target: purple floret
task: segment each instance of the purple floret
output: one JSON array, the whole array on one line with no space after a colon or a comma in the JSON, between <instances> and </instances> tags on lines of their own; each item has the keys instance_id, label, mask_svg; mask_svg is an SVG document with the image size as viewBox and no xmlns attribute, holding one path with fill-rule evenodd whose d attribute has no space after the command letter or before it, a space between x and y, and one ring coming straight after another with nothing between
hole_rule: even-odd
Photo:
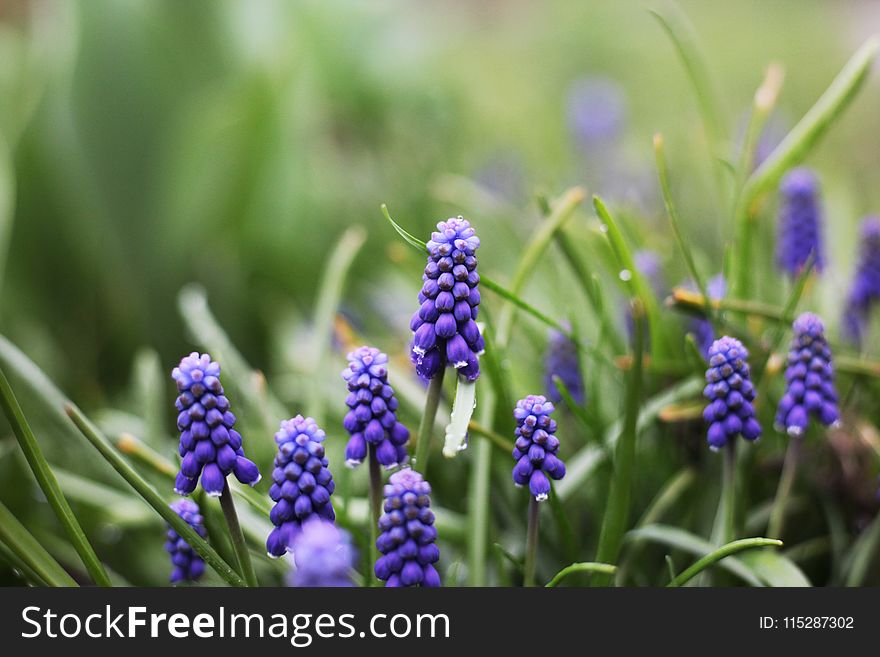
<instances>
[{"instance_id":1,"label":"purple floret","mask_svg":"<svg viewBox=\"0 0 880 657\"><path fill-rule=\"evenodd\" d=\"M230 411L230 406L220 381L220 365L212 360L209 355L192 352L171 372L180 393L175 403L178 411L177 425L180 432L179 453L182 459L174 490L180 495L189 495L194 491L200 479L203 488L209 496L221 496L226 484L226 478L231 472L242 484L255 485L260 479L260 474L256 465L245 457L242 445L242 437L234 428L237 419Z\"/></svg>"},{"instance_id":2,"label":"purple floret","mask_svg":"<svg viewBox=\"0 0 880 657\"><path fill-rule=\"evenodd\" d=\"M350 436L345 452L346 464L354 468L366 458L369 445L375 446L377 461L388 469L403 463L407 460L407 444L410 432L397 418L398 402L392 388L388 383L388 356L375 348L364 346L348 354L349 366L341 374L347 383L349 392L346 402L349 410L344 419L344 425Z\"/></svg>"},{"instance_id":3,"label":"purple floret","mask_svg":"<svg viewBox=\"0 0 880 657\"><path fill-rule=\"evenodd\" d=\"M839 421L838 398L834 383L834 376L831 351L824 334L824 325L818 317L811 313L804 313L796 319L793 325L794 335L790 347L785 375L786 391L779 404L775 423L790 435L801 435L807 428L811 416L827 427Z\"/></svg>"},{"instance_id":4,"label":"purple floret","mask_svg":"<svg viewBox=\"0 0 880 657\"><path fill-rule=\"evenodd\" d=\"M512 455L516 463L512 472L514 483L518 486L528 485L530 492L538 502L549 498L550 488L549 479L561 480L566 472L565 464L557 457L559 441L554 434L557 427L556 422L549 416L555 409L554 405L541 395L530 395L517 402L514 415L517 425L515 431L515 444Z\"/></svg>"},{"instance_id":5,"label":"purple floret","mask_svg":"<svg viewBox=\"0 0 880 657\"><path fill-rule=\"evenodd\" d=\"M440 576L434 566L439 559L440 553L436 543L437 533L434 523L434 515L430 508L431 487L418 472L411 469L404 469L393 474L384 488L384 512L379 521L380 534L375 544L382 555L375 564L375 575L386 583L386 587L440 587Z\"/></svg>"},{"instance_id":6,"label":"purple floret","mask_svg":"<svg viewBox=\"0 0 880 657\"><path fill-rule=\"evenodd\" d=\"M412 359L420 376L426 380L432 379L446 365L454 367L460 375L469 381L475 381L479 375L478 356L484 351L484 341L476 321L480 302L479 277L475 252L480 247L480 242L469 222L460 216L439 223L427 245L428 257L423 276L423 286L418 295L420 309L413 315L410 326L414 333L412 348Z\"/></svg>"},{"instance_id":7,"label":"purple floret","mask_svg":"<svg viewBox=\"0 0 880 657\"><path fill-rule=\"evenodd\" d=\"M266 547L270 557L279 557L289 550L305 522L315 518L331 521L335 521L335 513L330 499L334 489L334 483L328 465L323 442L326 436L313 419L298 416L282 422L275 438L278 448L272 475L273 483L269 490L269 496L275 503L270 513L270 519L275 527L268 536Z\"/></svg>"},{"instance_id":8,"label":"purple floret","mask_svg":"<svg viewBox=\"0 0 880 657\"><path fill-rule=\"evenodd\" d=\"M748 352L739 340L724 336L712 344L709 350L709 367L706 373L707 384L704 390L704 395L710 402L704 410L704 419L709 425L707 436L710 448L718 450L740 435L747 440L754 441L761 436L762 430L755 416L754 402L756 391L750 379L750 370L747 362Z\"/></svg>"}]
</instances>

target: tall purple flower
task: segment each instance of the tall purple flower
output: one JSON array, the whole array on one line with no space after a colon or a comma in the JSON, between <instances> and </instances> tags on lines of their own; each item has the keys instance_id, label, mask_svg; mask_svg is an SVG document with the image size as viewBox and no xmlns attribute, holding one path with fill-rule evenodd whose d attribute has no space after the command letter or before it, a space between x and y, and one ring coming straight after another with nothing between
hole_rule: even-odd
<instances>
[{"instance_id":1,"label":"tall purple flower","mask_svg":"<svg viewBox=\"0 0 880 657\"><path fill-rule=\"evenodd\" d=\"M531 493L538 502L548 499L550 489L549 477L555 480L561 480L566 472L565 465L557 456L559 441L554 434L557 427L556 422L549 416L554 410L554 405L543 396L530 395L517 402L514 414L517 426L514 433L516 439L512 455L516 463L512 472L514 483L518 486L528 485Z\"/></svg>"},{"instance_id":2,"label":"tall purple flower","mask_svg":"<svg viewBox=\"0 0 880 657\"><path fill-rule=\"evenodd\" d=\"M411 469L404 469L393 474L384 488L384 512L379 521L380 534L375 544L382 555L375 564L375 575L386 583L386 587L408 587L413 586L440 587L440 578L433 564L439 560L439 550L435 543L437 534L434 524L434 515L430 508L430 486L419 473Z\"/></svg>"},{"instance_id":3,"label":"tall purple flower","mask_svg":"<svg viewBox=\"0 0 880 657\"><path fill-rule=\"evenodd\" d=\"M203 560L181 536L169 524L166 536L165 549L170 555L173 567L170 577L170 583L185 581L194 582L201 578L205 569L205 564ZM196 503L188 499L178 499L169 506L203 538L207 536L204 520Z\"/></svg>"},{"instance_id":4,"label":"tall purple flower","mask_svg":"<svg viewBox=\"0 0 880 657\"><path fill-rule=\"evenodd\" d=\"M708 353L711 346L715 339L715 334L711 322L705 317L691 319L689 330L694 336L695 341L703 356L708 359ZM706 290L711 301L716 301L722 299L726 293L726 282L722 274L718 274L708 281Z\"/></svg>"},{"instance_id":5,"label":"tall purple flower","mask_svg":"<svg viewBox=\"0 0 880 657\"><path fill-rule=\"evenodd\" d=\"M181 495L188 495L194 491L200 478L204 491L211 496L220 496L226 484L226 478L231 472L242 484L255 485L260 479L260 474L256 465L245 457L242 445L242 437L234 428L236 417L229 411L230 407L220 382L220 365L212 360L209 355L192 352L171 372L180 393L176 401L176 407L179 412L177 423L180 434L179 453L182 459L174 490Z\"/></svg>"},{"instance_id":6,"label":"tall purple flower","mask_svg":"<svg viewBox=\"0 0 880 657\"><path fill-rule=\"evenodd\" d=\"M747 362L748 352L739 340L724 336L712 344L709 350L709 367L706 373L707 384L704 390L704 395L710 402L704 410L704 418L709 425L708 432L708 443L713 450L719 449L739 435L752 442L760 437L762 430L755 416L753 404L756 392L750 378L750 370Z\"/></svg>"},{"instance_id":7,"label":"tall purple flower","mask_svg":"<svg viewBox=\"0 0 880 657\"><path fill-rule=\"evenodd\" d=\"M581 372L577 349L573 341L563 333L555 330L551 331L544 362L545 368L545 385L548 396L553 402L558 404L563 400L554 380L554 376L558 376L569 392L574 402L579 405L583 405L586 399L585 386Z\"/></svg>"},{"instance_id":8,"label":"tall purple flower","mask_svg":"<svg viewBox=\"0 0 880 657\"><path fill-rule=\"evenodd\" d=\"M818 181L813 171L805 167L790 170L782 180L780 187L781 199L776 259L778 267L793 277L799 275L811 255L815 253L815 269L820 272L825 265L822 231L822 211L820 203Z\"/></svg>"},{"instance_id":9,"label":"tall purple flower","mask_svg":"<svg viewBox=\"0 0 880 657\"><path fill-rule=\"evenodd\" d=\"M341 374L347 383L349 392L346 402L349 410L344 419L344 425L350 436L345 453L347 466L355 467L366 458L368 445L375 445L377 461L388 469L405 462L407 458L406 444L409 438L409 431L396 417L398 402L392 388L388 383L387 355L374 348L364 346L348 354L349 366Z\"/></svg>"},{"instance_id":10,"label":"tall purple flower","mask_svg":"<svg viewBox=\"0 0 880 657\"><path fill-rule=\"evenodd\" d=\"M861 346L864 332L867 326L871 309L880 298L880 216L869 216L862 221L860 232L860 250L859 259L847 299L842 324L843 333L850 342Z\"/></svg>"},{"instance_id":11,"label":"tall purple flower","mask_svg":"<svg viewBox=\"0 0 880 657\"><path fill-rule=\"evenodd\" d=\"M269 535L266 545L268 554L272 557L279 557L289 550L305 522L313 518L334 521L335 515L330 497L334 490L334 482L330 473L323 443L326 436L313 419L298 416L282 422L275 438L278 448L272 475L273 483L269 490L269 495L275 504L270 513L270 519L275 526Z\"/></svg>"},{"instance_id":12,"label":"tall purple flower","mask_svg":"<svg viewBox=\"0 0 880 657\"><path fill-rule=\"evenodd\" d=\"M826 339L822 321L813 313L804 313L796 319L793 325L794 335L791 341L785 378L787 386L785 394L780 401L776 417L776 424L786 430L789 435L800 435L806 430L811 415L827 427L839 420L838 399L835 387L831 351Z\"/></svg>"},{"instance_id":13,"label":"tall purple flower","mask_svg":"<svg viewBox=\"0 0 880 657\"><path fill-rule=\"evenodd\" d=\"M298 587L353 587L352 574L356 552L348 532L338 528L331 522L313 518L303 524L302 529L294 539L292 549L295 567L288 580L291 586Z\"/></svg>"},{"instance_id":14,"label":"tall purple flower","mask_svg":"<svg viewBox=\"0 0 880 657\"><path fill-rule=\"evenodd\" d=\"M412 316L411 328L414 332L412 355L418 374L424 379L432 379L441 368L451 364L468 381L475 381L479 375L478 357L484 349L484 341L476 322L480 300L479 277L475 252L480 247L480 242L469 222L460 216L437 224L438 229L427 243L428 257L423 277L423 286L419 294L420 309Z\"/></svg>"}]
</instances>

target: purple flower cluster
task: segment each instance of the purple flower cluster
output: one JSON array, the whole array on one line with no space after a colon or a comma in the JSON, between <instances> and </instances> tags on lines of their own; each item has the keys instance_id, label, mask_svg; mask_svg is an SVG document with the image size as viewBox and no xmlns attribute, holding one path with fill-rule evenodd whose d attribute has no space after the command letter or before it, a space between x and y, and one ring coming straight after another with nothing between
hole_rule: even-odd
<instances>
[{"instance_id":1,"label":"purple flower cluster","mask_svg":"<svg viewBox=\"0 0 880 657\"><path fill-rule=\"evenodd\" d=\"M169 525L166 535L166 541L164 547L171 557L173 568L170 578L170 583L177 583L183 581L197 581L204 574L205 564L203 560L181 536ZM179 499L169 506L203 538L207 536L204 520L196 503L188 499Z\"/></svg>"},{"instance_id":2,"label":"purple flower cluster","mask_svg":"<svg viewBox=\"0 0 880 657\"><path fill-rule=\"evenodd\" d=\"M839 420L838 399L835 387L831 351L826 339L822 321L813 313L804 313L796 319L793 325L794 335L790 345L787 368L785 373L786 391L779 404L775 423L786 430L789 435L800 435L805 431L811 415L827 427Z\"/></svg>"},{"instance_id":3,"label":"purple flower cluster","mask_svg":"<svg viewBox=\"0 0 880 657\"><path fill-rule=\"evenodd\" d=\"M854 344L861 345L864 332L867 326L871 309L880 298L880 216L869 216L862 221L860 232L860 253L859 260L848 295L843 318L843 334Z\"/></svg>"},{"instance_id":4,"label":"purple flower cluster","mask_svg":"<svg viewBox=\"0 0 880 657\"><path fill-rule=\"evenodd\" d=\"M405 462L407 458L406 444L409 438L409 431L396 417L398 402L392 388L388 383L387 355L374 348L364 346L348 354L349 366L341 374L347 383L349 392L346 402L349 410L344 419L344 426L351 436L345 451L346 464L354 468L366 458L368 445L375 445L377 461L388 469Z\"/></svg>"},{"instance_id":5,"label":"purple flower cluster","mask_svg":"<svg viewBox=\"0 0 880 657\"><path fill-rule=\"evenodd\" d=\"M555 331L551 331L544 362L545 368L545 385L548 396L554 403L560 403L562 398L554 380L554 376L558 376L569 392L574 402L579 405L583 405L586 400L585 386L581 371L577 348L573 341L563 333Z\"/></svg>"},{"instance_id":6,"label":"purple flower cluster","mask_svg":"<svg viewBox=\"0 0 880 657\"><path fill-rule=\"evenodd\" d=\"M180 470L175 483L175 492L185 496L193 492L200 478L203 489L209 496L220 496L226 484L226 477L232 472L242 484L255 485L260 479L260 474L255 464L244 456L241 435L233 428L237 419L231 412L220 381L220 365L212 360L209 355L192 352L171 372L180 393L176 401L176 407L179 412L177 424L180 434L179 453L182 458Z\"/></svg>"},{"instance_id":7,"label":"purple flower cluster","mask_svg":"<svg viewBox=\"0 0 880 657\"><path fill-rule=\"evenodd\" d=\"M762 431L757 421L752 403L755 399L756 391L750 379L750 373L747 361L748 352L739 340L724 336L712 344L709 350L709 367L706 373L707 384L704 390L704 396L711 401L704 410L704 418L709 425L708 432L708 440L710 447L714 450L720 449L734 439L738 434L750 441L758 439Z\"/></svg>"},{"instance_id":8,"label":"purple flower cluster","mask_svg":"<svg viewBox=\"0 0 880 657\"><path fill-rule=\"evenodd\" d=\"M304 522L301 530L293 540L292 550L295 567L289 578L290 585L296 587L353 587L352 574L356 553L348 532L338 529L333 523L314 518Z\"/></svg>"},{"instance_id":9,"label":"purple flower cluster","mask_svg":"<svg viewBox=\"0 0 880 657\"><path fill-rule=\"evenodd\" d=\"M822 232L822 211L820 205L818 183L817 178L811 170L805 167L792 169L782 180L780 190L782 198L780 208L776 261L779 268L793 277L798 276L812 254L815 260L814 268L820 272L825 265Z\"/></svg>"},{"instance_id":10,"label":"purple flower cluster","mask_svg":"<svg viewBox=\"0 0 880 657\"><path fill-rule=\"evenodd\" d=\"M517 402L514 414L517 425L515 432L515 444L512 454L516 463L512 472L514 483L518 486L528 485L531 493L538 501L547 500L550 490L548 476L556 481L562 479L566 472L565 465L557 456L559 441L554 435L557 427L556 422L549 416L554 410L554 405L542 396L530 395Z\"/></svg>"},{"instance_id":11,"label":"purple flower cluster","mask_svg":"<svg viewBox=\"0 0 880 657\"><path fill-rule=\"evenodd\" d=\"M418 373L423 379L430 380L446 365L452 365L466 380L475 381L479 375L478 356L484 351L484 341L476 322L480 300L479 277L475 252L480 247L480 242L469 222L460 216L439 223L427 244L428 258L423 277L423 286L419 294L420 309L412 316L411 328L414 332L412 347L412 358Z\"/></svg>"},{"instance_id":12,"label":"purple flower cluster","mask_svg":"<svg viewBox=\"0 0 880 657\"><path fill-rule=\"evenodd\" d=\"M382 555L375 564L375 575L386 583L386 587L408 587L413 586L440 587L440 578L433 564L439 560L439 550L435 543L438 532L434 526L434 515L430 508L430 486L419 473L411 469L404 469L393 474L384 488L384 512L379 521L380 534L375 544Z\"/></svg>"},{"instance_id":13,"label":"purple flower cluster","mask_svg":"<svg viewBox=\"0 0 880 657\"><path fill-rule=\"evenodd\" d=\"M708 353L715 339L715 334L711 322L705 318L693 318L691 322L689 330L693 335L697 345L704 357L708 359ZM722 299L726 293L726 282L722 274L719 274L708 281L706 290L711 301L716 301Z\"/></svg>"},{"instance_id":14,"label":"purple flower cluster","mask_svg":"<svg viewBox=\"0 0 880 657\"><path fill-rule=\"evenodd\" d=\"M328 521L335 521L335 514L330 498L335 486L330 472L323 443L325 435L313 419L298 416L282 422L275 438L278 448L272 475L273 483L269 490L270 497L276 503L270 513L270 519L275 526L269 535L266 545L268 554L273 557L280 557L289 549L305 522L315 517Z\"/></svg>"}]
</instances>

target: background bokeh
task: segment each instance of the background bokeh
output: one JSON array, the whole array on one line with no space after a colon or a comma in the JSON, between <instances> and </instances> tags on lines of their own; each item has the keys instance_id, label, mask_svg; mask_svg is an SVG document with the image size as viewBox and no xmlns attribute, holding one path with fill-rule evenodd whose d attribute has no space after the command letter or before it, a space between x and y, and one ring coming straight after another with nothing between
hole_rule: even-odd
<instances>
[{"instance_id":1,"label":"background bokeh","mask_svg":"<svg viewBox=\"0 0 880 657\"><path fill-rule=\"evenodd\" d=\"M171 367L198 344L180 313L177 295L190 282L204 288L214 316L249 363L263 373L289 413L315 414L327 427L335 451L342 448L343 353L337 335L315 363L314 320L328 261L346 230L353 241L363 237L340 297L345 327L389 352L400 365L391 375L419 391L406 362L409 314L414 310L423 260L399 241L378 210L384 201L400 224L423 238L438 220L459 212L472 220L482 237L480 270L503 282L509 279L525 243L540 221L535 192L556 196L575 183L604 196L621 212L633 244L660 252L669 284L685 279L658 192L650 137L663 132L677 201L701 269L716 273L734 229L718 193L693 91L669 40L641 2L430 1L426 2L91 0L82 2L2 0L0 18L0 330L82 408L99 415L107 428L153 435L157 449L173 456ZM771 125L781 137L809 108L860 42L880 23L878 3L807 0L718 2L681 1L694 26L722 103L732 160L754 92L771 61L785 66L785 85ZM807 161L821 176L830 267L811 293L835 337L842 294L852 271L858 219L880 209L880 83L875 72L856 101ZM99 551L113 567L134 583L162 583L166 577L155 521L130 499L122 510L83 505L88 525L100 534ZM46 540L62 541L4 423L0 432L0 497ZM523 295L557 318L576 317L587 341L596 335L595 321L573 290L571 275L552 254L532 274ZM22 405L52 452L49 460L111 488L118 483L59 418L47 417L22 393ZM620 104L617 130L604 141L585 144L571 132L571 98L584 79L611 86ZM510 367L516 391L541 392L545 330L527 318L518 319ZM876 455L866 464L857 503L841 501L843 531L856 532L874 512L868 491L877 470ZM441 506L463 513L467 466L436 481ZM588 253L599 249L594 217L584 209L569 228ZM636 499L649 499L671 470L661 461L656 473L645 470ZM771 276L774 200L769 203L760 271ZM786 289L761 274L753 298L780 303ZM604 495L601 475L583 513L582 527L594 526ZM145 429L145 398L167 406L162 426ZM619 392L610 389L602 411L614 418ZM684 429L657 429L657 440L674 440ZM809 564L818 582L830 577L824 565ZM403 417L414 428L419 409L407 406ZM261 452L264 465L271 456L270 434ZM624 299L609 286L609 300Z\"/></svg>"}]
</instances>

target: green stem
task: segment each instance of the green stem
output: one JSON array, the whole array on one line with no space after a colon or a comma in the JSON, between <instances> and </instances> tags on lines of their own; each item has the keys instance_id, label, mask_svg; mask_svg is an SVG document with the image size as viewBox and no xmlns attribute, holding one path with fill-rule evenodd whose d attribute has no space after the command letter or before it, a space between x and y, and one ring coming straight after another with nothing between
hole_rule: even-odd
<instances>
[{"instance_id":1,"label":"green stem","mask_svg":"<svg viewBox=\"0 0 880 657\"><path fill-rule=\"evenodd\" d=\"M102 456L145 502L155 510L223 579L233 586L246 586L245 581L191 526L172 510L164 498L123 459L104 435L97 430L78 408L70 404L65 404L65 412L87 440L95 447Z\"/></svg>"},{"instance_id":2,"label":"green stem","mask_svg":"<svg viewBox=\"0 0 880 657\"><path fill-rule=\"evenodd\" d=\"M530 495L528 514L527 539L524 566L524 587L533 587L535 584L535 576L538 544L539 526L539 517L540 503L536 500L534 496Z\"/></svg>"},{"instance_id":3,"label":"green stem","mask_svg":"<svg viewBox=\"0 0 880 657\"><path fill-rule=\"evenodd\" d=\"M730 440L724 448L724 459L722 467L722 481L723 531L721 538L721 543L729 543L734 539L735 535L736 468L736 440Z\"/></svg>"},{"instance_id":4,"label":"green stem","mask_svg":"<svg viewBox=\"0 0 880 657\"><path fill-rule=\"evenodd\" d=\"M248 586L257 587L258 583L249 552L238 518L233 499L228 482L224 481L224 488L220 497L220 503L226 522L235 554L238 561L239 571L243 574Z\"/></svg>"},{"instance_id":5,"label":"green stem","mask_svg":"<svg viewBox=\"0 0 880 657\"><path fill-rule=\"evenodd\" d=\"M0 502L0 542L6 545L13 554L50 586L57 587L77 587L77 583L4 505Z\"/></svg>"},{"instance_id":6,"label":"green stem","mask_svg":"<svg viewBox=\"0 0 880 657\"><path fill-rule=\"evenodd\" d=\"M377 542L379 531L378 525L381 511L382 499L382 481L380 465L376 456L376 446L371 444L369 447L369 466L370 492L370 540L371 538L370 550L372 557L372 563L375 564L379 557ZM367 572L365 575L365 581L373 583L374 579L371 573Z\"/></svg>"},{"instance_id":7,"label":"green stem","mask_svg":"<svg viewBox=\"0 0 880 657\"><path fill-rule=\"evenodd\" d=\"M468 543L469 561L469 582L471 586L486 586L486 559L489 533L490 485L491 464L493 445L488 439L477 442L468 492L469 539ZM484 385L481 391L480 424L487 426L493 421L495 405L495 393L489 385Z\"/></svg>"},{"instance_id":8,"label":"green stem","mask_svg":"<svg viewBox=\"0 0 880 657\"><path fill-rule=\"evenodd\" d=\"M628 521L632 471L635 458L635 447L638 429L638 418L642 392L642 375L644 340L644 307L637 298L632 300L632 309L634 341L633 364L628 377L625 405L624 424L615 448L614 469L608 502L600 534L596 562L613 563L617 561ZM601 575L593 580L596 585L606 585L610 583L610 576Z\"/></svg>"},{"instance_id":9,"label":"green stem","mask_svg":"<svg viewBox=\"0 0 880 657\"><path fill-rule=\"evenodd\" d=\"M429 384L424 411L420 422L416 446L415 465L423 476L427 476L427 464L430 452L430 444L438 408L443 389L443 382L446 368L442 367Z\"/></svg>"},{"instance_id":10,"label":"green stem","mask_svg":"<svg viewBox=\"0 0 880 657\"><path fill-rule=\"evenodd\" d=\"M801 434L791 437L786 453L776 495L771 512L767 532L770 537L781 538L784 526L786 507L796 476L797 463L799 456L802 439Z\"/></svg>"},{"instance_id":11,"label":"green stem","mask_svg":"<svg viewBox=\"0 0 880 657\"><path fill-rule=\"evenodd\" d=\"M27 461L40 487L88 572L97 585L107 587L111 586L111 581L85 534L61 489L28 423L5 375L0 368L0 402Z\"/></svg>"},{"instance_id":12,"label":"green stem","mask_svg":"<svg viewBox=\"0 0 880 657\"><path fill-rule=\"evenodd\" d=\"M782 542L778 540L765 538L750 538L730 542L702 558L670 581L667 587L680 587L704 570L721 560L729 556L748 549L771 546L777 547L782 546Z\"/></svg>"},{"instance_id":13,"label":"green stem","mask_svg":"<svg viewBox=\"0 0 880 657\"><path fill-rule=\"evenodd\" d=\"M608 564L592 562L581 562L574 563L561 570L544 586L548 588L556 587L563 580L571 574L580 572L601 573L610 576L616 572L616 567L612 565Z\"/></svg>"}]
</instances>

